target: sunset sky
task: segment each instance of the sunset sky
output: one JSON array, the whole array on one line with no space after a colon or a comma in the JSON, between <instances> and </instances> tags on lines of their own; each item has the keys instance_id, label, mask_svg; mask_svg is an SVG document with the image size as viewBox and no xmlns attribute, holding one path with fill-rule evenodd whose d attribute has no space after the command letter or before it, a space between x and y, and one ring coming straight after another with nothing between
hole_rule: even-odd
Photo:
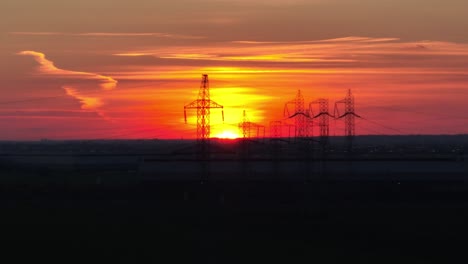
<instances>
[{"instance_id":1,"label":"sunset sky","mask_svg":"<svg viewBox=\"0 0 468 264\"><path fill-rule=\"evenodd\" d=\"M348 89L352 89L356 102L356 112L367 120L357 120L356 134L455 134L468 133L468 15L468 1L464 0L140 0L129 1L116 0L1 0L0 8L0 140L128 138L195 138L196 112L189 112L189 124L184 124L183 106L196 99L202 74L209 74L212 99L225 107L225 121L223 125L220 111L213 109L211 119L213 136L228 132L237 133L244 109L251 120L268 128L270 121L283 120L283 105L292 99L300 88L307 103L320 98L330 98L331 106L345 96ZM332 121L331 135L342 135L344 127L342 121Z\"/></svg>"}]
</instances>

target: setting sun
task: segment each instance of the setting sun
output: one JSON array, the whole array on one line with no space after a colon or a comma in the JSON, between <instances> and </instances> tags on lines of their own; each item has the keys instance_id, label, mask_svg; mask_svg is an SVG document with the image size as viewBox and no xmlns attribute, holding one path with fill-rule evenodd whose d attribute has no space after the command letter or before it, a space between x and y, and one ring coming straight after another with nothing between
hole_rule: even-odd
<instances>
[{"instance_id":1,"label":"setting sun","mask_svg":"<svg viewBox=\"0 0 468 264\"><path fill-rule=\"evenodd\" d=\"M227 139L236 139L240 137L238 133L232 131L226 130L227 131L222 131L222 132L216 135L214 135L214 138Z\"/></svg>"}]
</instances>

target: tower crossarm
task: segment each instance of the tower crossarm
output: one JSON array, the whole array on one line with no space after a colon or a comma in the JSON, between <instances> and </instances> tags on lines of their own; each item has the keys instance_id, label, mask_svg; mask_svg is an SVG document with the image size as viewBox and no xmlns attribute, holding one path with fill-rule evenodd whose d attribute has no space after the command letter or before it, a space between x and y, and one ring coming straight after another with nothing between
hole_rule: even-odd
<instances>
[{"instance_id":1,"label":"tower crossarm","mask_svg":"<svg viewBox=\"0 0 468 264\"><path fill-rule=\"evenodd\" d=\"M308 113L298 112L290 116L288 116L289 119L293 118L299 115L301 115L307 118L311 118L309 114Z\"/></svg>"},{"instance_id":2,"label":"tower crossarm","mask_svg":"<svg viewBox=\"0 0 468 264\"><path fill-rule=\"evenodd\" d=\"M198 103L199 100L196 100L184 106L184 109L195 109L200 106L197 105L199 105L199 101Z\"/></svg>"},{"instance_id":3,"label":"tower crossarm","mask_svg":"<svg viewBox=\"0 0 468 264\"><path fill-rule=\"evenodd\" d=\"M310 117L314 119L317 118L321 116L328 116L334 118L335 118L335 116L330 114L329 112L322 112L324 113L320 113L314 116L312 116Z\"/></svg>"},{"instance_id":4,"label":"tower crossarm","mask_svg":"<svg viewBox=\"0 0 468 264\"><path fill-rule=\"evenodd\" d=\"M363 118L361 116L353 112L348 112L344 113L344 114L337 117L335 118L340 119L349 115L352 115L359 118Z\"/></svg>"},{"instance_id":5,"label":"tower crossarm","mask_svg":"<svg viewBox=\"0 0 468 264\"><path fill-rule=\"evenodd\" d=\"M207 107L212 108L219 108L223 109L223 106L217 103L212 100L209 100L208 105Z\"/></svg>"},{"instance_id":6,"label":"tower crossarm","mask_svg":"<svg viewBox=\"0 0 468 264\"><path fill-rule=\"evenodd\" d=\"M217 103L212 100L208 100L198 99L184 106L185 109L197 109L201 107L210 108L219 108L223 109L223 106Z\"/></svg>"},{"instance_id":7,"label":"tower crossarm","mask_svg":"<svg viewBox=\"0 0 468 264\"><path fill-rule=\"evenodd\" d=\"M189 109L198 109L198 110L203 108L206 109L223 109L225 108L221 105L211 100L208 100L198 99L184 106L184 115L185 123L187 123L187 117L186 110ZM224 111L223 111L222 112L222 119L224 123Z\"/></svg>"}]
</instances>

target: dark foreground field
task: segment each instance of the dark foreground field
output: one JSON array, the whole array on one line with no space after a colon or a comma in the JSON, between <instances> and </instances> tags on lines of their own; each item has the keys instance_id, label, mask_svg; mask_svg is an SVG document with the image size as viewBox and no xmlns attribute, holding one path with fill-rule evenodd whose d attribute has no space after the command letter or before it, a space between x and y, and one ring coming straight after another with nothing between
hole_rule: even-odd
<instances>
[{"instance_id":1,"label":"dark foreground field","mask_svg":"<svg viewBox=\"0 0 468 264\"><path fill-rule=\"evenodd\" d=\"M313 182L204 182L146 182L107 185L97 184L56 184L52 182L31 184L9 183L2 184L0 194L2 258L11 257L17 260L37 260L68 262L112 261L139 262L204 262L229 263L281 261L285 263L448 263L465 260L468 230L468 185L460 181L377 181L329 182L322 180Z\"/></svg>"}]
</instances>

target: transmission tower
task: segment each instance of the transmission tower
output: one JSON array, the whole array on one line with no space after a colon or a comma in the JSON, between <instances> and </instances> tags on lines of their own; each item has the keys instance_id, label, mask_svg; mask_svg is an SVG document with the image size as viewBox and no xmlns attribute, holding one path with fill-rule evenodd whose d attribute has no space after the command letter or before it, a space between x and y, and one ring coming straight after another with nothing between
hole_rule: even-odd
<instances>
[{"instance_id":1,"label":"transmission tower","mask_svg":"<svg viewBox=\"0 0 468 264\"><path fill-rule=\"evenodd\" d=\"M334 113L335 117L339 119L344 118L345 124L345 128L344 133L347 138L348 144L348 149L351 150L352 146L353 139L355 135L355 117L361 117L355 113L355 101L350 89L349 89L347 94L345 98L335 103L335 108ZM340 114L338 106L338 104L344 104L344 113Z\"/></svg>"},{"instance_id":2,"label":"transmission tower","mask_svg":"<svg viewBox=\"0 0 468 264\"><path fill-rule=\"evenodd\" d=\"M329 117L333 117L329 112L329 100L327 99L321 98L311 102L309 105L309 111L313 119L319 119L318 123L320 136L323 142L327 142L329 135ZM318 105L318 112L316 115L313 110L314 109L313 105Z\"/></svg>"},{"instance_id":3,"label":"transmission tower","mask_svg":"<svg viewBox=\"0 0 468 264\"><path fill-rule=\"evenodd\" d=\"M350 89L349 88L347 96L345 98L345 104L346 110L345 108L346 113L350 113L345 117L345 134L349 137L354 137L355 135L355 112L354 101L354 97L352 94Z\"/></svg>"},{"instance_id":4,"label":"transmission tower","mask_svg":"<svg viewBox=\"0 0 468 264\"><path fill-rule=\"evenodd\" d=\"M244 109L243 114L242 122L239 125L239 127L242 131L243 138L247 138L250 137L250 128L251 130L250 123L246 115L246 111Z\"/></svg>"},{"instance_id":5,"label":"transmission tower","mask_svg":"<svg viewBox=\"0 0 468 264\"><path fill-rule=\"evenodd\" d=\"M245 109L243 112L243 115L241 123L239 123L239 127L242 131L243 138L248 138L252 137L252 130L256 130L256 137L259 138L260 136L260 130L264 131L263 132L263 137L265 137L265 126L250 122L248 118L247 117Z\"/></svg>"},{"instance_id":6,"label":"transmission tower","mask_svg":"<svg viewBox=\"0 0 468 264\"><path fill-rule=\"evenodd\" d=\"M197 100L194 101L184 106L184 113L185 123L187 123L187 109L197 109L197 140L203 142L207 140L210 136L210 110L216 108L222 109L222 119L224 123L224 117L223 106L215 102L210 99L209 87L208 74L203 74L198 96Z\"/></svg>"},{"instance_id":7,"label":"transmission tower","mask_svg":"<svg viewBox=\"0 0 468 264\"><path fill-rule=\"evenodd\" d=\"M308 131L309 122L307 122L309 115L305 108L304 98L300 90L298 90L296 98L286 103L284 109L284 116L288 118L295 118L295 138L304 138L309 136ZM294 110L293 114L290 113L289 106L294 105Z\"/></svg>"}]
</instances>

